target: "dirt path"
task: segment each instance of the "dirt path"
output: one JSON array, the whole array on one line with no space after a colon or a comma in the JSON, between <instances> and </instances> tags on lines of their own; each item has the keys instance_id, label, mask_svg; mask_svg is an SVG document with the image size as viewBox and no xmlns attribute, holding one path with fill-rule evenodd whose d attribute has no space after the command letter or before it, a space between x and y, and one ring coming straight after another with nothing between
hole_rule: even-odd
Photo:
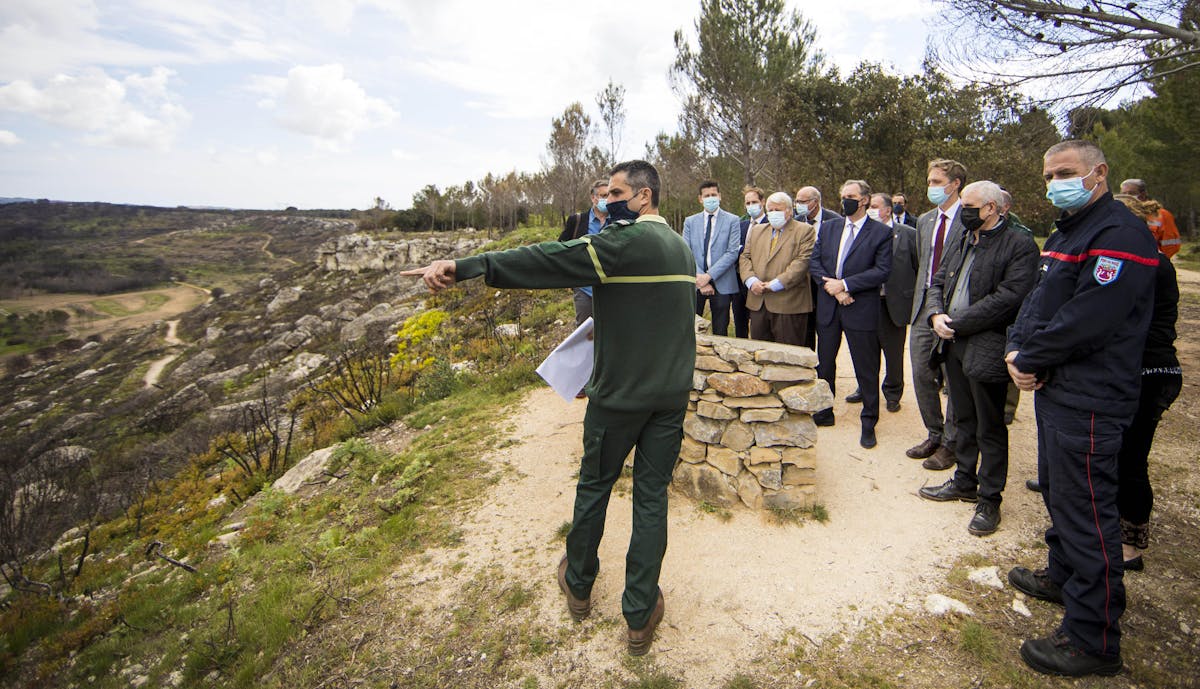
<instances>
[{"instance_id":1,"label":"dirt path","mask_svg":"<svg viewBox=\"0 0 1200 689\"><path fill-rule=\"evenodd\" d=\"M658 666L690 687L718 687L748 661L790 633L796 643L813 643L833 633L851 633L867 620L880 618L900 606L917 606L944 581L951 560L968 553L981 553L1004 571L1021 547L1039 539L1044 523L1040 498L1023 487L1024 479L1035 475L1035 434L1030 397L1023 400L1011 433L1012 458L1000 532L984 540L967 534L966 526L973 513L972 505L931 503L916 497L917 487L950 479L950 472L928 472L902 452L925 437L911 389L906 390L900 413L884 414L877 429L880 444L870 451L858 447L857 407L840 401L854 386L848 353L843 349L839 362L838 425L819 430L818 498L830 515L828 523L774 524L765 515L738 508L727 522L699 510L692 500L673 493L670 510L670 541L661 581L668 609L654 649ZM515 444L490 458L516 471L499 482L463 526L464 541L458 550L431 553L434 562L448 565L437 575L439 596L448 596L480 568L495 566L537 586L536 619L564 631L567 640L527 669L554 685L588 686L620 668L625 656L620 600L624 558L630 527L630 499L617 485L600 554L603 568L593 593L597 613L580 628L571 625L551 573L564 547L554 534L571 515L585 401L566 403L545 388L532 392L512 419ZM418 573L397 573L414 585L430 583L431 568L424 565Z\"/></svg>"},{"instance_id":2,"label":"dirt path","mask_svg":"<svg viewBox=\"0 0 1200 689\"><path fill-rule=\"evenodd\" d=\"M180 354L176 352L167 355L151 363L144 377L144 387L148 388L156 386L166 366L176 359ZM178 318L167 322L167 332L164 339L168 345L175 346L184 345L183 341L177 337L177 329L179 322Z\"/></svg>"}]
</instances>

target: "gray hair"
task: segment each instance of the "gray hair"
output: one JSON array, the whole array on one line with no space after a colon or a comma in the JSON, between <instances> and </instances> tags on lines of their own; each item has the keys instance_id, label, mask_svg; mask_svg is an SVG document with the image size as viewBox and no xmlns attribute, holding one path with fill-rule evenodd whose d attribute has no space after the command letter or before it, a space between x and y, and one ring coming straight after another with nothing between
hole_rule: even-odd
<instances>
[{"instance_id":1,"label":"gray hair","mask_svg":"<svg viewBox=\"0 0 1200 689\"><path fill-rule=\"evenodd\" d=\"M822 195L819 189L815 187L811 186L807 186L800 188L797 192L797 197L803 193L808 192L815 197L819 205L823 203Z\"/></svg>"},{"instance_id":2,"label":"gray hair","mask_svg":"<svg viewBox=\"0 0 1200 689\"><path fill-rule=\"evenodd\" d=\"M765 203L782 204L787 208L791 208L793 205L793 198L785 192L781 191L777 191L769 195Z\"/></svg>"},{"instance_id":3,"label":"gray hair","mask_svg":"<svg viewBox=\"0 0 1200 689\"><path fill-rule=\"evenodd\" d=\"M1144 180L1136 178L1125 179L1121 184L1120 187L1130 186L1134 187L1138 194L1143 194L1147 193L1147 186Z\"/></svg>"},{"instance_id":4,"label":"gray hair","mask_svg":"<svg viewBox=\"0 0 1200 689\"><path fill-rule=\"evenodd\" d=\"M1107 161L1102 150L1098 145L1091 141L1074 139L1076 140L1067 140L1051 146L1043 156L1045 157L1073 149L1087 165L1094 167Z\"/></svg>"},{"instance_id":5,"label":"gray hair","mask_svg":"<svg viewBox=\"0 0 1200 689\"><path fill-rule=\"evenodd\" d=\"M1001 187L1001 191L1003 202L1000 207L1001 213L1007 213L1013 204L1013 196L1006 190Z\"/></svg>"},{"instance_id":6,"label":"gray hair","mask_svg":"<svg viewBox=\"0 0 1200 689\"><path fill-rule=\"evenodd\" d=\"M1005 207L1004 191L996 183L986 180L981 180L968 184L962 191L962 195L969 193L978 194L984 203L994 203L1001 213Z\"/></svg>"},{"instance_id":7,"label":"gray hair","mask_svg":"<svg viewBox=\"0 0 1200 689\"><path fill-rule=\"evenodd\" d=\"M869 184L865 180L851 179L845 182L842 186L842 189L852 184L858 186L860 195L868 198L872 195L872 190Z\"/></svg>"}]
</instances>

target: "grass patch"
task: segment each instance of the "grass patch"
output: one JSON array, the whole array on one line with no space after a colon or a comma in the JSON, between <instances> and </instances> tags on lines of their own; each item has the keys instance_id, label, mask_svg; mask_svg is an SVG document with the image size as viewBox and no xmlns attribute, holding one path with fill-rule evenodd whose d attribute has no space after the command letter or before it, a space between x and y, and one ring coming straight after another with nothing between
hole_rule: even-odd
<instances>
[{"instance_id":1,"label":"grass patch","mask_svg":"<svg viewBox=\"0 0 1200 689\"><path fill-rule=\"evenodd\" d=\"M572 521L568 520L562 523L555 532L554 541L560 541L565 540L573 525Z\"/></svg>"},{"instance_id":2,"label":"grass patch","mask_svg":"<svg viewBox=\"0 0 1200 689\"><path fill-rule=\"evenodd\" d=\"M751 677L747 675L739 673L730 678L723 686L723 689L759 689L760 685Z\"/></svg>"},{"instance_id":3,"label":"grass patch","mask_svg":"<svg viewBox=\"0 0 1200 689\"><path fill-rule=\"evenodd\" d=\"M683 689L684 685L683 681L657 668L650 657L642 657L638 658L627 656L624 661L627 668L635 677L623 685L624 689Z\"/></svg>"},{"instance_id":4,"label":"grass patch","mask_svg":"<svg viewBox=\"0 0 1200 689\"><path fill-rule=\"evenodd\" d=\"M999 640L996 633L974 620L965 620L959 630L959 648L965 653L975 659L980 663L992 663L999 659L998 644Z\"/></svg>"},{"instance_id":5,"label":"grass patch","mask_svg":"<svg viewBox=\"0 0 1200 689\"><path fill-rule=\"evenodd\" d=\"M156 309L168 301L167 295L155 292L138 295L142 302L141 306L130 308L115 299L97 299L90 302L93 309L110 317L119 318L152 311Z\"/></svg>"},{"instance_id":6,"label":"grass patch","mask_svg":"<svg viewBox=\"0 0 1200 689\"><path fill-rule=\"evenodd\" d=\"M766 514L769 522L778 525L797 525L813 520L823 523L829 522L829 513L823 504L818 503L809 508L793 508L767 507Z\"/></svg>"},{"instance_id":7,"label":"grass patch","mask_svg":"<svg viewBox=\"0 0 1200 689\"><path fill-rule=\"evenodd\" d=\"M696 506L700 512L714 516L723 522L728 522L732 517L732 512L728 509L714 504L707 501L700 501Z\"/></svg>"}]
</instances>

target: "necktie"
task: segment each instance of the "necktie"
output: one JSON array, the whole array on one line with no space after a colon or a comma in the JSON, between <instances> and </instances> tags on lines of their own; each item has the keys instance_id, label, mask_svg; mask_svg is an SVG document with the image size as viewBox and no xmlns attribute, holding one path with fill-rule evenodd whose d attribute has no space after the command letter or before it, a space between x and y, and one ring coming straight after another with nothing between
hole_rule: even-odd
<instances>
[{"instance_id":1,"label":"necktie","mask_svg":"<svg viewBox=\"0 0 1200 689\"><path fill-rule=\"evenodd\" d=\"M933 261L930 272L929 279L931 282L932 277L936 272L940 263L944 242L944 234L947 217L943 212L940 216L939 226L936 233L934 246Z\"/></svg>"},{"instance_id":2,"label":"necktie","mask_svg":"<svg viewBox=\"0 0 1200 689\"><path fill-rule=\"evenodd\" d=\"M707 271L709 266L709 247L711 236L714 214L708 214L707 219L707 224L704 239L703 271Z\"/></svg>"},{"instance_id":3,"label":"necktie","mask_svg":"<svg viewBox=\"0 0 1200 689\"><path fill-rule=\"evenodd\" d=\"M843 277L843 267L845 259L850 250L856 235L856 225L847 219L845 229L848 233L847 238L840 256L838 262L836 277L840 278Z\"/></svg>"}]
</instances>

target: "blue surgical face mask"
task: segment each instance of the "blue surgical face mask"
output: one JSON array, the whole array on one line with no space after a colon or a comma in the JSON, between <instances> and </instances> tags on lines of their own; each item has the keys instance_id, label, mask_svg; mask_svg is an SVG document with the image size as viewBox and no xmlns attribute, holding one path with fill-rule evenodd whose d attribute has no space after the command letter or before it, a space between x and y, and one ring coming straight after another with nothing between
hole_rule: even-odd
<instances>
[{"instance_id":1,"label":"blue surgical face mask","mask_svg":"<svg viewBox=\"0 0 1200 689\"><path fill-rule=\"evenodd\" d=\"M783 227L786 223L786 215L784 211L767 211L767 218L772 227L778 229Z\"/></svg>"},{"instance_id":2,"label":"blue surgical face mask","mask_svg":"<svg viewBox=\"0 0 1200 689\"><path fill-rule=\"evenodd\" d=\"M597 212L604 213L607 211L607 198L600 198L596 204L595 208Z\"/></svg>"},{"instance_id":3,"label":"blue surgical face mask","mask_svg":"<svg viewBox=\"0 0 1200 689\"><path fill-rule=\"evenodd\" d=\"M710 213L714 213L719 209L720 203L719 197L714 197L710 196L703 199L703 206L705 210Z\"/></svg>"},{"instance_id":4,"label":"blue surgical face mask","mask_svg":"<svg viewBox=\"0 0 1200 689\"><path fill-rule=\"evenodd\" d=\"M806 222L809 214L807 205L803 203L795 203L794 216L799 222Z\"/></svg>"},{"instance_id":5,"label":"blue surgical face mask","mask_svg":"<svg viewBox=\"0 0 1200 689\"><path fill-rule=\"evenodd\" d=\"M1088 203L1094 190L1088 190L1084 185L1084 180L1095 172L1095 167L1086 176L1060 180L1051 180L1047 185L1046 197L1055 206L1066 211L1073 211L1083 207Z\"/></svg>"},{"instance_id":6,"label":"blue surgical face mask","mask_svg":"<svg viewBox=\"0 0 1200 689\"><path fill-rule=\"evenodd\" d=\"M748 215L752 218L758 218L761 214L761 205L757 204L751 204L746 206L746 210Z\"/></svg>"},{"instance_id":7,"label":"blue surgical face mask","mask_svg":"<svg viewBox=\"0 0 1200 689\"><path fill-rule=\"evenodd\" d=\"M946 201L949 195L946 190L946 186L929 186L927 192L927 198L932 203L939 206Z\"/></svg>"}]
</instances>

